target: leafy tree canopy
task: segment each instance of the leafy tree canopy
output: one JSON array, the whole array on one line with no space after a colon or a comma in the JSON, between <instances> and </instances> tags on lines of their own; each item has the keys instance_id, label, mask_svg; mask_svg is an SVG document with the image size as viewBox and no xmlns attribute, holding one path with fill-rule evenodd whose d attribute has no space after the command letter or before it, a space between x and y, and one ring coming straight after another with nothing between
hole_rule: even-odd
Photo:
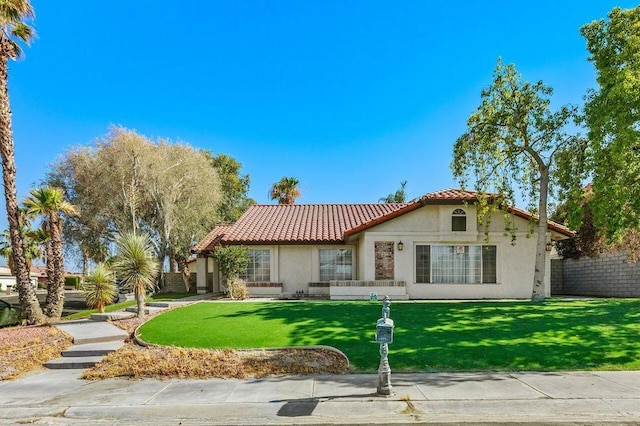
<instances>
[{"instance_id":1,"label":"leafy tree canopy","mask_svg":"<svg viewBox=\"0 0 640 426\"><path fill-rule=\"evenodd\" d=\"M220 182L218 174L205 154L184 143L175 143L165 140L154 142L131 130L115 127L104 137L98 140L91 146L82 146L71 149L54 164L46 179L48 183L63 188L69 201L80 210L81 215L67 219L69 223L65 225L65 239L76 247L85 263L89 260L97 262L104 261L110 247L117 235L132 232L144 232L150 236L157 256L163 264L167 256L185 264L193 244L200 239L218 223L218 206L221 199Z\"/></svg>"},{"instance_id":2,"label":"leafy tree canopy","mask_svg":"<svg viewBox=\"0 0 640 426\"><path fill-rule=\"evenodd\" d=\"M468 120L468 129L455 143L453 161L451 165L454 175L464 189L471 183L479 195L478 216L487 233L490 213L501 206L513 204L516 191L527 197L531 209L538 214L536 256L532 300L544 300L544 284L547 223L547 206L550 190L565 163L581 150L582 140L567 131L567 127L576 117L576 108L566 105L553 112L550 107L552 89L541 81L533 84L522 80L514 65L503 65L502 61L498 59L492 84L481 93L481 103ZM496 202L485 195L491 191L500 195ZM515 231L507 219L507 228L515 239Z\"/></svg>"},{"instance_id":3,"label":"leafy tree canopy","mask_svg":"<svg viewBox=\"0 0 640 426\"><path fill-rule=\"evenodd\" d=\"M610 240L619 239L627 230L640 228L640 145L640 7L624 10L617 7L608 14L608 20L603 19L589 23L581 28L581 33L586 40L591 62L595 67L598 87L588 93L585 108L585 119L588 129L590 161L584 163L583 173L592 172L593 199L590 204L596 225L602 228ZM581 192L574 191L570 200L572 207L580 207ZM573 227L580 222L582 216L575 215L571 218Z\"/></svg>"}]
</instances>

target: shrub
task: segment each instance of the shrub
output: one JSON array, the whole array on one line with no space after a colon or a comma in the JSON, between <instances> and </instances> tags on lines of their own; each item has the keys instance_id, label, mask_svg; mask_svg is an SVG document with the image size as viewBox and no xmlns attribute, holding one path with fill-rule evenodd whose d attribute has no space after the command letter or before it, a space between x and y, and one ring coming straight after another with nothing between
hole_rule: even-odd
<instances>
[{"instance_id":1,"label":"shrub","mask_svg":"<svg viewBox=\"0 0 640 426\"><path fill-rule=\"evenodd\" d=\"M249 293L247 289L245 281L242 278L234 277L228 281L228 293L230 298L233 299L243 300L249 298Z\"/></svg>"},{"instance_id":2,"label":"shrub","mask_svg":"<svg viewBox=\"0 0 640 426\"><path fill-rule=\"evenodd\" d=\"M103 264L99 263L94 270L86 278L86 283L83 291L87 304L91 308L95 308L102 313L105 306L113 303L117 296L117 288L115 282L115 277L111 271Z\"/></svg>"},{"instance_id":3,"label":"shrub","mask_svg":"<svg viewBox=\"0 0 640 426\"><path fill-rule=\"evenodd\" d=\"M242 273L245 272L249 259L248 251L246 248L239 246L231 246L225 247L219 246L214 249L213 255L221 272L227 288L227 292L229 292L230 283Z\"/></svg>"},{"instance_id":4,"label":"shrub","mask_svg":"<svg viewBox=\"0 0 640 426\"><path fill-rule=\"evenodd\" d=\"M69 277L65 277L65 284L64 282L65 287L72 287L76 289L76 290L80 290L81 288L81 278L78 276L67 276Z\"/></svg>"}]
</instances>

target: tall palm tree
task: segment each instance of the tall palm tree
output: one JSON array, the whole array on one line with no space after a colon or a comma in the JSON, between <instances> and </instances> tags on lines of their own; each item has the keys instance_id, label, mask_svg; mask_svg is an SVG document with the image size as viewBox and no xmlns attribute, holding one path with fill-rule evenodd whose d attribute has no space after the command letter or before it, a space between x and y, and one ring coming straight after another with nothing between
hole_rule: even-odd
<instances>
[{"instance_id":1,"label":"tall palm tree","mask_svg":"<svg viewBox=\"0 0 640 426\"><path fill-rule=\"evenodd\" d=\"M293 177L283 177L280 181L274 183L269 193L271 199L273 200L277 199L279 204L291 205L295 203L296 198L300 197L301 193L298 187L299 180Z\"/></svg>"},{"instance_id":2,"label":"tall palm tree","mask_svg":"<svg viewBox=\"0 0 640 426\"><path fill-rule=\"evenodd\" d=\"M0 154L2 161L2 169L4 188L5 203L8 219L13 260L16 273L16 281L21 306L26 314L28 323L34 324L43 322L44 318L34 290L31 284L24 251L23 238L20 232L20 216L17 198L16 181L16 170L14 154L14 143L12 129L12 121L8 87L8 59L16 60L22 53L20 41L28 45L35 34L33 29L25 22L34 19L34 11L29 0L0 0Z\"/></svg>"},{"instance_id":3,"label":"tall palm tree","mask_svg":"<svg viewBox=\"0 0 640 426\"><path fill-rule=\"evenodd\" d=\"M103 263L99 263L93 271L86 276L85 281L85 288L82 290L89 307L97 309L101 313L103 313L105 306L113 303L114 299L117 294L117 290L115 282L115 276Z\"/></svg>"},{"instance_id":4,"label":"tall palm tree","mask_svg":"<svg viewBox=\"0 0 640 426\"><path fill-rule=\"evenodd\" d=\"M44 187L34 189L30 192L30 196L23 203L29 217L41 216L43 221L43 229L47 230L50 237L49 246L47 250L47 272L53 274L48 279L48 289L44 312L50 318L60 318L63 309L64 299L64 256L62 248L62 223L61 214L73 215L77 214L75 207L66 201L62 190L58 188Z\"/></svg>"},{"instance_id":5,"label":"tall palm tree","mask_svg":"<svg viewBox=\"0 0 640 426\"><path fill-rule=\"evenodd\" d=\"M150 238L146 235L137 235L133 233L119 235L116 239L117 254L112 264L113 269L125 288L132 289L137 303L137 317L143 316L144 310L144 304L147 290L153 290L155 283L155 279L159 271L160 266L157 257L155 256Z\"/></svg>"}]
</instances>

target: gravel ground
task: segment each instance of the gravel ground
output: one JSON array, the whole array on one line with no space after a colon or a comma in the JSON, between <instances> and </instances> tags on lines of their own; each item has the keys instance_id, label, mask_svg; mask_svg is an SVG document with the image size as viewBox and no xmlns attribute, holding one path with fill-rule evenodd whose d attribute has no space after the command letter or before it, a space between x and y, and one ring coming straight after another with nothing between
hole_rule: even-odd
<instances>
[{"instance_id":1,"label":"gravel ground","mask_svg":"<svg viewBox=\"0 0 640 426\"><path fill-rule=\"evenodd\" d=\"M0 329L0 380L12 379L31 371L41 368L44 362L60 357L61 352L72 345L72 338L68 335L55 327L46 325L42 326L22 326Z\"/></svg>"}]
</instances>

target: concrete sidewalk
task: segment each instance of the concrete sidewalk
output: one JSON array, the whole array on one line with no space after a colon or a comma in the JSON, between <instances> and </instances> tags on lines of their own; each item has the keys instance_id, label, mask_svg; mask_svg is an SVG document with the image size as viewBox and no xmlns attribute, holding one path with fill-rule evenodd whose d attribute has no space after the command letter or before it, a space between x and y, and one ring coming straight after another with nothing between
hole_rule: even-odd
<instances>
[{"instance_id":1,"label":"concrete sidewalk","mask_svg":"<svg viewBox=\"0 0 640 426\"><path fill-rule=\"evenodd\" d=\"M71 370L52 370L38 372L15 381L0 382L0 423L6 424L31 422L37 424L254 424L320 424L489 423L494 424L517 423L640 424L640 371L626 372L415 374L392 374L395 395L388 398L376 396L377 375L292 376L250 380L135 380L119 379L91 382L78 379L80 372Z\"/></svg>"}]
</instances>

